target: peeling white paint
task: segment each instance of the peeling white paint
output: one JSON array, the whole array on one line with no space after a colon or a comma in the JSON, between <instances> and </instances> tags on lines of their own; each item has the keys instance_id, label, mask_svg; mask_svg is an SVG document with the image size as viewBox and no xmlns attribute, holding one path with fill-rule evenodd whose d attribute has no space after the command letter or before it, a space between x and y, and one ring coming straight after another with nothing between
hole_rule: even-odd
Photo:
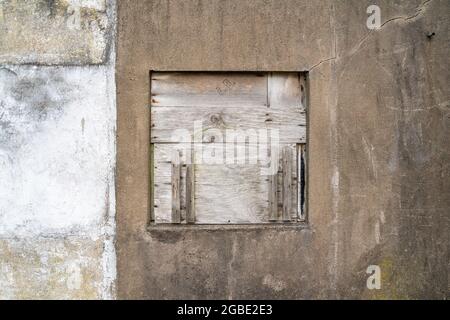
<instances>
[{"instance_id":1,"label":"peeling white paint","mask_svg":"<svg viewBox=\"0 0 450 320\"><path fill-rule=\"evenodd\" d=\"M114 146L114 117L110 116L110 102L107 97L107 82L108 72L106 67L50 67L46 68L26 67L15 67L7 71L0 71L0 102L2 106L0 160L0 233L3 237L16 236L27 237L42 234L63 235L69 233L88 234L94 237L99 237L107 205L105 196L109 191L110 173L113 169ZM84 132L80 127L81 118L86 118Z\"/></svg>"},{"instance_id":2,"label":"peeling white paint","mask_svg":"<svg viewBox=\"0 0 450 320\"><path fill-rule=\"evenodd\" d=\"M106 0L68 0L68 3L72 6L79 6L85 8L94 9L102 12L106 10Z\"/></svg>"},{"instance_id":3,"label":"peeling white paint","mask_svg":"<svg viewBox=\"0 0 450 320\"><path fill-rule=\"evenodd\" d=\"M68 66L79 63L78 57L71 63L73 47L57 59L42 52L35 63L53 64L56 60L69 65L53 66L0 64L0 298L9 299L33 298L68 299L98 298L115 299L116 260L115 249L115 138L116 127L114 44L112 39L107 65L92 65ZM74 1L70 4L80 2L83 7L107 13L101 16L103 23L107 15L110 24L115 22L114 1L96 0ZM23 55L31 57L35 54L32 50L18 55L11 51L12 61L21 60ZM93 44L104 47L105 43Z\"/></svg>"},{"instance_id":4,"label":"peeling white paint","mask_svg":"<svg viewBox=\"0 0 450 320\"><path fill-rule=\"evenodd\" d=\"M103 276L98 285L98 298L114 298L115 263L114 238L115 234L114 213L115 209L114 188L115 144L115 102L114 69L109 66L87 67L48 67L17 66L0 69L0 166L0 239L18 238L27 239L39 237L64 238L69 236L86 238L93 242L104 239L103 253L95 258L103 271ZM82 280L75 266L71 265L64 271L68 274L67 289L72 290L80 288ZM46 282L44 275L49 273L52 266L45 255L40 257L40 273L31 276ZM1 284L6 287L10 279L3 279ZM66 252L66 248L59 248L58 252Z\"/></svg>"}]
</instances>

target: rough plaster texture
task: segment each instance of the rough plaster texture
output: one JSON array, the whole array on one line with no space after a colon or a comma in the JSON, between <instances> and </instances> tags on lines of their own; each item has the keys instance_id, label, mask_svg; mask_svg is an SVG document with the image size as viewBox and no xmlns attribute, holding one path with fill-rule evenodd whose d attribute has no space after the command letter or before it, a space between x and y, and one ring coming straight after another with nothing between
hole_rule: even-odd
<instances>
[{"instance_id":1,"label":"rough plaster texture","mask_svg":"<svg viewBox=\"0 0 450 320\"><path fill-rule=\"evenodd\" d=\"M449 106L449 0L377 1L384 21L380 30L369 31L366 26L366 9L373 1L239 0L170 0L119 1L117 78L118 118L117 218L118 298L448 298L450 185ZM0 298L111 298L115 296L115 212L114 171L115 162L114 1L82 0L79 25L74 18L76 1L26 1L2 0L0 6ZM306 227L173 227L147 228L148 212L149 70L194 70L309 71L308 194L309 221ZM382 290L366 290L366 268L373 263L382 267Z\"/></svg>"},{"instance_id":2,"label":"rough plaster texture","mask_svg":"<svg viewBox=\"0 0 450 320\"><path fill-rule=\"evenodd\" d=\"M115 167L115 84L113 62L96 66L78 65L104 62L105 47L111 47L109 61L114 60L113 38L100 40L86 30L73 33L45 19L53 19L43 1L30 1L24 2L2 1L3 24L0 28L0 61L8 61L0 66L0 298L33 298L52 299L113 298L115 275L114 222L115 206L114 173ZM87 7L105 12L104 1L83 1ZM114 2L108 2L108 24L114 24ZM97 18L85 16L87 25L97 25ZM11 19L21 23L20 30L14 27ZM60 2L46 2L49 7L58 6ZM57 66L42 66L42 64L61 64ZM95 47L88 47L86 39Z\"/></svg>"},{"instance_id":3,"label":"rough plaster texture","mask_svg":"<svg viewBox=\"0 0 450 320\"><path fill-rule=\"evenodd\" d=\"M72 236L68 238L50 237L36 237L5 239L0 239L0 271L0 282L1 286L0 295L2 299L95 299L101 297L101 287L104 269L100 268L104 241L100 238L96 240L89 237Z\"/></svg>"},{"instance_id":4,"label":"rough plaster texture","mask_svg":"<svg viewBox=\"0 0 450 320\"><path fill-rule=\"evenodd\" d=\"M118 58L117 63L118 117L117 209L118 297L126 298L448 298L449 232L450 193L449 90L450 71L448 65L449 48L450 4L447 0L415 1L379 1L383 23L381 29L372 31L366 28L367 8L373 1L290 0L208 1L149 0L145 1L119 1L118 6ZM308 194L309 223L307 228L241 227L184 227L148 228L148 194L149 70L214 70L309 71ZM373 264L380 265L382 273L382 289L369 291L366 286L366 268Z\"/></svg>"},{"instance_id":5,"label":"rough plaster texture","mask_svg":"<svg viewBox=\"0 0 450 320\"><path fill-rule=\"evenodd\" d=\"M10 0L1 0L0 5L0 63L29 64L42 64L46 65L61 64L79 65L88 64L100 64L105 62L109 56L111 42L109 41L114 27L113 20L110 19L106 0L57 0L53 1L37 0L30 1Z\"/></svg>"}]
</instances>

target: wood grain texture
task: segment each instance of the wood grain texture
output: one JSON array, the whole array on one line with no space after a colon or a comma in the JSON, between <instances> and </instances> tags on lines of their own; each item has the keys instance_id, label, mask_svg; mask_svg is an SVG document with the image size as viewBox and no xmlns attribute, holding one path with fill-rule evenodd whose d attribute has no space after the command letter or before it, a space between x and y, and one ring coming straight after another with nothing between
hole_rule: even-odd
<instances>
[{"instance_id":1,"label":"wood grain texture","mask_svg":"<svg viewBox=\"0 0 450 320\"><path fill-rule=\"evenodd\" d=\"M185 199L186 203L186 223L190 224L195 223L195 179L194 164L187 164L186 167L186 195Z\"/></svg>"},{"instance_id":2,"label":"wood grain texture","mask_svg":"<svg viewBox=\"0 0 450 320\"><path fill-rule=\"evenodd\" d=\"M297 73L277 73L276 72L268 74L268 104L270 108L281 110L285 110L288 108L294 107L300 109L304 109L304 88L305 82L304 75Z\"/></svg>"},{"instance_id":3,"label":"wood grain texture","mask_svg":"<svg viewBox=\"0 0 450 320\"><path fill-rule=\"evenodd\" d=\"M280 143L284 144L301 143L306 143L306 121L305 108L303 104L304 96L304 86L300 83L304 78L297 73L200 73L184 72L176 73L152 73L151 126L151 143L186 142L178 140L180 129L186 130L190 136L194 134L194 124L197 120L201 123L203 135L203 142L210 142L211 133L224 137L227 129L236 130L266 129L279 131Z\"/></svg>"},{"instance_id":4,"label":"wood grain texture","mask_svg":"<svg viewBox=\"0 0 450 320\"><path fill-rule=\"evenodd\" d=\"M269 221L273 222L278 220L278 173L269 176L269 192L268 196L269 200Z\"/></svg>"},{"instance_id":5,"label":"wood grain texture","mask_svg":"<svg viewBox=\"0 0 450 320\"><path fill-rule=\"evenodd\" d=\"M178 150L172 150L171 174L171 202L172 206L171 217L171 223L181 223L181 204L180 195L181 189L180 187L181 183L180 156Z\"/></svg>"},{"instance_id":6,"label":"wood grain texture","mask_svg":"<svg viewBox=\"0 0 450 320\"><path fill-rule=\"evenodd\" d=\"M149 204L148 202L150 219L149 220L150 224L155 222L154 201L155 203L154 190L154 145L150 143L149 154L149 159L150 157L149 166Z\"/></svg>"},{"instance_id":7,"label":"wood grain texture","mask_svg":"<svg viewBox=\"0 0 450 320\"><path fill-rule=\"evenodd\" d=\"M152 72L151 121L151 141L154 145L154 190L153 216L156 223L177 223L222 224L266 223L272 221L297 221L303 209L298 191L302 188L299 178L301 174L301 151L297 146L306 142L305 78L297 73L252 73ZM281 159L277 151L271 160L270 142L277 144L282 151ZM179 155L180 165L174 168L172 155L174 151ZM269 174L270 161L276 161L278 170ZM173 179L178 171L178 182Z\"/></svg>"},{"instance_id":8,"label":"wood grain texture","mask_svg":"<svg viewBox=\"0 0 450 320\"><path fill-rule=\"evenodd\" d=\"M267 105L267 82L265 73L244 73L234 72L230 73L210 72L205 73L199 72L152 72L151 77L152 84L151 101L151 106L170 107L170 106L195 107L205 106L210 108L220 106L255 106L262 107Z\"/></svg>"},{"instance_id":9,"label":"wood grain texture","mask_svg":"<svg viewBox=\"0 0 450 320\"><path fill-rule=\"evenodd\" d=\"M282 151L282 205L283 203L282 217L283 221L291 221L292 207L292 164L293 160L292 149L288 147L284 147Z\"/></svg>"},{"instance_id":10,"label":"wood grain texture","mask_svg":"<svg viewBox=\"0 0 450 320\"><path fill-rule=\"evenodd\" d=\"M214 142L223 141L226 136L227 130L241 130L245 133L249 130L278 130L281 144L306 143L306 114L304 110L295 106L283 108L278 108L227 106L218 106L214 108L202 106L197 106L193 107L151 107L151 143L159 143L186 142L180 139L180 135L185 129L190 137L194 134L194 130L201 131L202 135L202 141L206 143L211 142L211 136L215 136ZM196 120L201 125L195 125Z\"/></svg>"},{"instance_id":11,"label":"wood grain texture","mask_svg":"<svg viewBox=\"0 0 450 320\"><path fill-rule=\"evenodd\" d=\"M269 203L268 199L269 185L269 175L263 174L262 168L271 164L265 161L245 160L249 153L238 151L246 148L243 146L236 146L235 160L233 164L219 164L195 163L194 178L195 224L216 224L223 223L227 224L264 223L269 223ZM155 144L154 151L155 162L154 166L155 178L154 184L155 198L154 210L156 223L171 223L171 165L170 156L173 149L180 151L181 167L181 216L187 216L186 210L187 206L185 192L187 166L185 162L190 149L183 144ZM291 213L296 216L297 196L293 190L297 190L296 173L293 169L292 186L293 191L291 200L295 205ZM202 158L198 154L205 150L194 148L196 153L194 157L197 160ZM277 185L277 193L281 195L281 180ZM288 147L293 151L297 146L292 145ZM217 149L226 147L216 145ZM293 158L293 166L297 160ZM281 209L280 199L278 205Z\"/></svg>"}]
</instances>

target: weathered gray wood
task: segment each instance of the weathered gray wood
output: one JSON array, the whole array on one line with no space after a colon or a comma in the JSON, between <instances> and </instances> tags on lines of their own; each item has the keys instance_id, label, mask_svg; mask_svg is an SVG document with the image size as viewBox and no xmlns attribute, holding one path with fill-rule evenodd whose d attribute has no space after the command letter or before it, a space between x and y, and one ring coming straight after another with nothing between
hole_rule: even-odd
<instances>
[{"instance_id":1,"label":"weathered gray wood","mask_svg":"<svg viewBox=\"0 0 450 320\"><path fill-rule=\"evenodd\" d=\"M149 195L150 223L156 222L155 221L154 202L155 201L154 192L154 183L155 179L154 174L154 145L150 143L150 153L149 158L150 156L149 167L149 182L150 186Z\"/></svg>"},{"instance_id":2,"label":"weathered gray wood","mask_svg":"<svg viewBox=\"0 0 450 320\"><path fill-rule=\"evenodd\" d=\"M270 108L282 110L293 107L304 110L303 99L305 91L302 92L301 88L304 83L304 76L298 73L273 72L269 74L268 83L268 99Z\"/></svg>"},{"instance_id":3,"label":"weathered gray wood","mask_svg":"<svg viewBox=\"0 0 450 320\"><path fill-rule=\"evenodd\" d=\"M151 142L156 143L172 143L178 129L186 129L191 136L194 131L194 121L201 121L203 133L213 130L224 136L226 129L239 129L243 130L256 129L274 129L279 130L280 144L306 143L306 120L304 104L305 94L304 76L294 73L251 74L237 73L226 74L220 73L153 73L151 113ZM232 83L227 91L217 91L224 82L228 84ZM208 135L204 135L203 142L211 142Z\"/></svg>"},{"instance_id":4,"label":"weathered gray wood","mask_svg":"<svg viewBox=\"0 0 450 320\"><path fill-rule=\"evenodd\" d=\"M206 223L263 223L267 222L268 211L267 192L267 176L261 175L260 169L254 165L204 165L198 172L196 190L196 205L198 221Z\"/></svg>"},{"instance_id":5,"label":"weathered gray wood","mask_svg":"<svg viewBox=\"0 0 450 320\"><path fill-rule=\"evenodd\" d=\"M269 176L269 221L276 221L279 219L278 212L278 173Z\"/></svg>"},{"instance_id":6,"label":"weathered gray wood","mask_svg":"<svg viewBox=\"0 0 450 320\"><path fill-rule=\"evenodd\" d=\"M306 143L306 116L305 111L297 106L287 106L284 108L271 108L232 106L225 106L213 108L202 106L194 107L152 107L151 112L151 143L158 143L185 142L184 140L180 141L180 129L186 130L188 135L192 136L195 130L199 131L203 133L203 142L210 142L210 132L217 133L221 136L216 138L215 142L222 141L226 135L227 130L243 130L244 133L259 129L270 130L278 130L279 142L285 144ZM193 125L196 121L201 125Z\"/></svg>"},{"instance_id":7,"label":"weathered gray wood","mask_svg":"<svg viewBox=\"0 0 450 320\"><path fill-rule=\"evenodd\" d=\"M196 163L194 175L195 179L195 215L196 223L203 224L230 223L269 223L269 204L268 200L269 184L269 175L262 175L262 164L266 162L249 161L244 161L247 156L242 150L246 146L236 146L235 164L220 164L212 165L205 163ZM180 150L182 164L185 163L186 146L174 144L155 144L154 156L155 160L155 209L155 223L171 223L171 150L175 149ZM181 212L183 216L185 204L184 193L182 189L181 195ZM185 170L182 170L181 177L182 188L186 183ZM197 152L194 158L198 159L202 149L193 149ZM292 189L296 188L296 181L292 179ZM293 195L293 203L297 203L296 196ZM294 150L295 146L291 144L290 148ZM281 194L281 189L277 192ZM296 207L292 208L296 211Z\"/></svg>"},{"instance_id":8,"label":"weathered gray wood","mask_svg":"<svg viewBox=\"0 0 450 320\"><path fill-rule=\"evenodd\" d=\"M305 209L299 192L302 186L300 179L302 173L301 162L302 149L297 145L306 142L306 80L302 74L280 72L263 74L231 73L198 73L192 72L180 73L172 72L166 73L152 72L151 142L155 143L154 190L154 200L153 215L156 223L172 222L173 193L171 149L179 149L180 161L188 165L180 166L178 196L180 222L185 218L188 223L195 211L195 223L266 223L274 219L299 221ZM267 164L268 158L261 159L255 145L266 138L259 134L278 131L279 145L282 150L281 173L274 175L262 174L262 164ZM201 149L194 149L195 157L204 160L197 164L190 166L191 151L186 143L178 143L172 139L181 135L181 142L189 142L192 136L198 138L194 142L204 142ZM236 147L225 134L237 129L241 135ZM195 121L203 123L200 129L194 127ZM242 145L246 139L250 142L250 146ZM226 140L224 146L218 143Z\"/></svg>"},{"instance_id":9,"label":"weathered gray wood","mask_svg":"<svg viewBox=\"0 0 450 320\"><path fill-rule=\"evenodd\" d=\"M300 74L299 77L300 88L302 105L305 111L308 104L308 91L307 82L305 74Z\"/></svg>"},{"instance_id":10,"label":"weathered gray wood","mask_svg":"<svg viewBox=\"0 0 450 320\"><path fill-rule=\"evenodd\" d=\"M307 156L306 141L300 145L300 155L297 156L298 168L298 182L297 186L298 192L297 191L298 197L298 217L299 221L307 221L307 160ZM305 75L301 73L300 80L300 87L302 95L302 105L305 106L305 111L308 104L308 90L307 81ZM303 196L303 204L301 200Z\"/></svg>"},{"instance_id":11,"label":"weathered gray wood","mask_svg":"<svg viewBox=\"0 0 450 320\"><path fill-rule=\"evenodd\" d=\"M171 107L169 106L199 107L204 106L211 107L232 105L237 106L265 106L267 102L267 81L266 74L262 73L230 73L210 72L206 73L198 72L152 72L152 89L151 106L156 106Z\"/></svg>"},{"instance_id":12,"label":"weathered gray wood","mask_svg":"<svg viewBox=\"0 0 450 320\"><path fill-rule=\"evenodd\" d=\"M194 173L195 164L191 163L190 163L186 165L186 195L185 199L186 203L186 223L190 224L195 223L195 171Z\"/></svg>"},{"instance_id":13,"label":"weathered gray wood","mask_svg":"<svg viewBox=\"0 0 450 320\"><path fill-rule=\"evenodd\" d=\"M172 207L171 222L177 224L181 223L181 199L180 195L181 175L180 156L178 150L173 150L172 154L171 171L171 179L172 201Z\"/></svg>"},{"instance_id":14,"label":"weathered gray wood","mask_svg":"<svg viewBox=\"0 0 450 320\"><path fill-rule=\"evenodd\" d=\"M282 217L283 221L291 221L292 205L292 149L288 147L284 147L282 151L282 164L283 162L282 171L283 169L282 176L282 192L283 206Z\"/></svg>"}]
</instances>

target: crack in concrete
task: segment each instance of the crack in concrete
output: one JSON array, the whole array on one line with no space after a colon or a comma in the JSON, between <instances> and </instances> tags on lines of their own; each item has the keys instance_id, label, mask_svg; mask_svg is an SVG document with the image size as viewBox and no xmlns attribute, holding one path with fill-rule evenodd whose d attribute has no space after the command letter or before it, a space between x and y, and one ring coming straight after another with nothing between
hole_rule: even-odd
<instances>
[{"instance_id":1,"label":"crack in concrete","mask_svg":"<svg viewBox=\"0 0 450 320\"><path fill-rule=\"evenodd\" d=\"M420 6L416 8L416 13L410 16L400 16L389 19L382 23L379 29L377 30L379 30L389 23L396 20L402 20L406 21L411 20L416 18L420 15L424 13L425 6L430 2L433 0L426 0L428 1L424 1Z\"/></svg>"},{"instance_id":2,"label":"crack in concrete","mask_svg":"<svg viewBox=\"0 0 450 320\"><path fill-rule=\"evenodd\" d=\"M314 68L318 67L323 63L333 60L335 60L338 58L335 56L333 57L332 57L325 59L321 60L308 69L308 72L311 72Z\"/></svg>"},{"instance_id":3,"label":"crack in concrete","mask_svg":"<svg viewBox=\"0 0 450 320\"><path fill-rule=\"evenodd\" d=\"M428 4L434 0L426 0L420 5L415 9L416 13L412 15L408 16L400 16L389 19L382 23L378 29L374 30L370 30L358 43L354 48L349 51L349 55L347 55L348 59L343 65L338 78L340 78L346 69L347 66L352 59L354 55L362 49L363 45L367 40L375 31L379 32L392 22L399 20L408 21L416 19L426 11L425 9Z\"/></svg>"},{"instance_id":4,"label":"crack in concrete","mask_svg":"<svg viewBox=\"0 0 450 320\"><path fill-rule=\"evenodd\" d=\"M375 31L379 31L392 22L397 20L401 20L408 21L417 18L424 13L424 7L434 0L425 0L420 6L415 9L416 13L410 16L400 16L389 19L382 23L378 29ZM371 30L363 37L355 48L357 49L355 50L356 49L351 50L352 54L350 55L353 55L359 51L362 44L366 41L369 36L373 34L374 30Z\"/></svg>"},{"instance_id":5,"label":"crack in concrete","mask_svg":"<svg viewBox=\"0 0 450 320\"><path fill-rule=\"evenodd\" d=\"M359 51L366 40L372 35L374 31L379 31L387 25L392 22L398 20L409 21L417 18L425 12L425 8L432 0L425 0L420 6L415 9L416 13L410 16L400 16L389 19L382 23L378 29L369 31L358 43L354 48L350 50L350 58ZM336 45L333 50L335 51L334 56L321 60L310 67L307 71L310 72L324 63L330 61L334 60L338 60L337 51ZM336 33L334 36L336 37ZM336 38L335 41L336 43Z\"/></svg>"}]
</instances>

